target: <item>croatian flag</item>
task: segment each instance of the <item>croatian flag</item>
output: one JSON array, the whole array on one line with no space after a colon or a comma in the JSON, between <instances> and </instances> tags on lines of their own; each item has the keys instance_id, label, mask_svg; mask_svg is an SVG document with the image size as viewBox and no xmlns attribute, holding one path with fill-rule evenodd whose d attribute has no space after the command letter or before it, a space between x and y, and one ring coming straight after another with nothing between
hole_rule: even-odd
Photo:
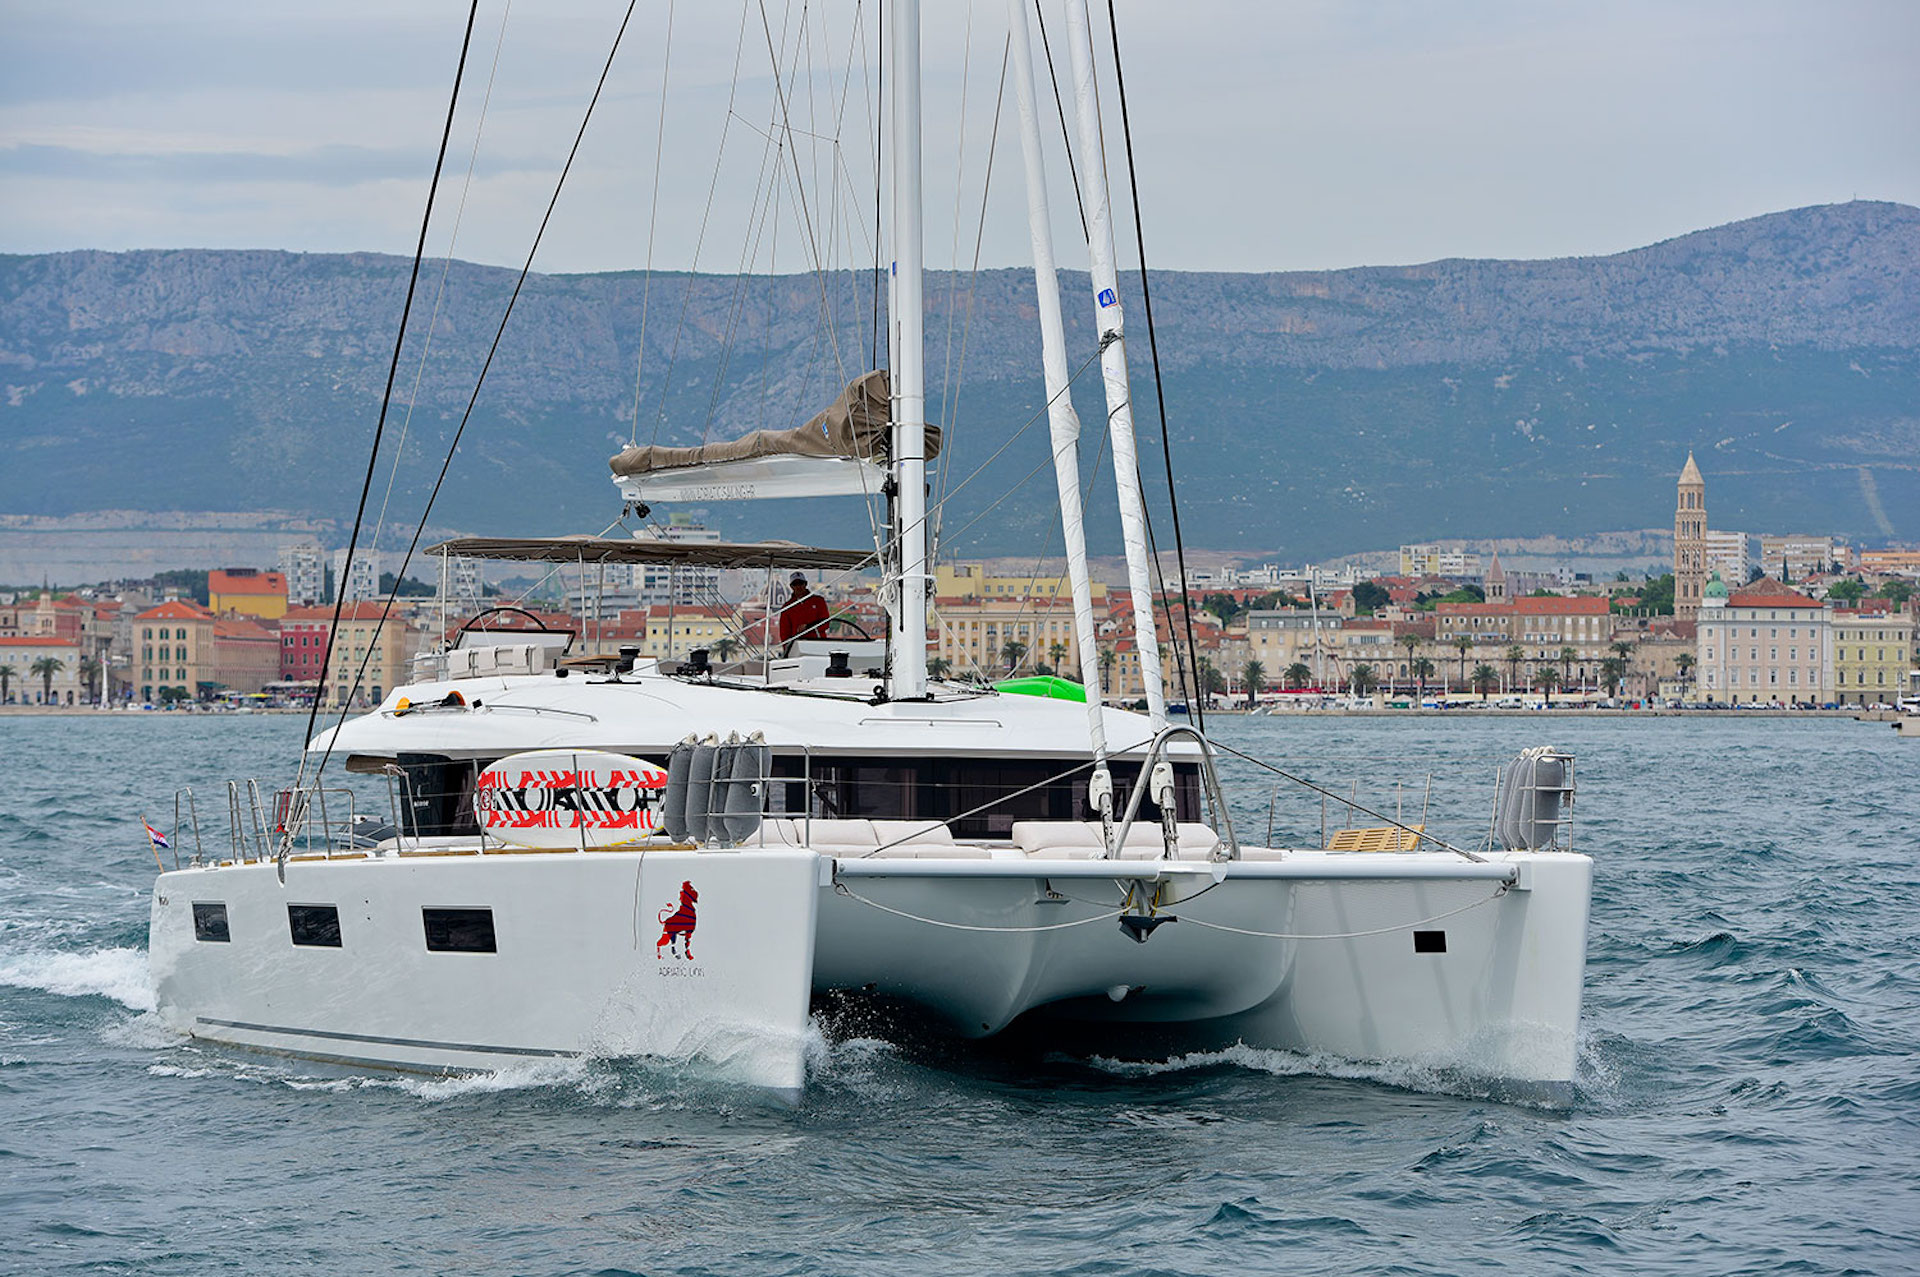
<instances>
[{"instance_id":1,"label":"croatian flag","mask_svg":"<svg viewBox=\"0 0 1920 1277\"><path fill-rule=\"evenodd\" d=\"M143 820L142 824L152 845L159 849L170 849L170 843L168 839L150 824Z\"/></svg>"}]
</instances>

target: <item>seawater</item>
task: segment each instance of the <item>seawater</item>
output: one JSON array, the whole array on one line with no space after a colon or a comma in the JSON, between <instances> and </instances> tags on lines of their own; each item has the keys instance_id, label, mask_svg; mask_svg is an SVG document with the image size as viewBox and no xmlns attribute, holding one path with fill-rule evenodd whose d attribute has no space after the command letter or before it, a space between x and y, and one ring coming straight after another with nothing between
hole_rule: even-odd
<instances>
[{"instance_id":1,"label":"seawater","mask_svg":"<svg viewBox=\"0 0 1920 1277\"><path fill-rule=\"evenodd\" d=\"M1580 1084L1566 1104L1540 1108L1441 1068L1360 1065L1248 1048L1144 1062L1105 1060L1061 1045L1042 1051L821 1038L805 1103L786 1110L681 1069L593 1063L477 1080L433 1081L350 1071L190 1044L154 1022L143 951L153 863L138 822L170 826L175 785L196 783L203 817L223 817L225 776L285 777L301 719L119 715L0 720L0 1270L43 1273L373 1272L700 1273L1903 1272L1920 1266L1920 745L1879 726L1832 720L1491 718L1221 720L1218 736L1297 775L1465 842L1484 831L1495 761L1528 744L1560 744L1578 754L1577 845L1597 862ZM1317 840L1322 800L1237 760L1227 766L1243 839Z\"/></svg>"}]
</instances>

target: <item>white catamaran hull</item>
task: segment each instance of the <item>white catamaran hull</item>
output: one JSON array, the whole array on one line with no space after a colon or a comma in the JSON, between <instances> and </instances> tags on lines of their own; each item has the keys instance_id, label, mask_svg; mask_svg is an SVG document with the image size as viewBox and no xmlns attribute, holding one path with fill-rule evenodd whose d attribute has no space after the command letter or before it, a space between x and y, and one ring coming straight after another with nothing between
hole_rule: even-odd
<instances>
[{"instance_id":1,"label":"white catamaran hull","mask_svg":"<svg viewBox=\"0 0 1920 1277\"><path fill-rule=\"evenodd\" d=\"M997 1033L1026 1013L1157 1027L1196 1047L1241 1042L1373 1061L1414 1060L1522 1082L1560 1084L1573 1079L1591 865L1583 855L1514 853L1481 864L1436 854L1263 853L1235 862L834 858L788 850L389 855L291 861L283 886L267 861L164 873L154 896L150 950L161 1015L191 1036L294 1055L413 1070L470 1072L580 1056L692 1059L719 1076L796 1095L803 1085L810 994L824 990L872 991L918 1004L969 1037ZM1145 883L1166 921L1140 944L1115 919L1128 885ZM433 930L444 910L487 914L492 952L447 949L476 935ZM294 909L309 926L313 910L336 910L337 932L295 936ZM195 906L219 905L222 928L196 927Z\"/></svg>"}]
</instances>

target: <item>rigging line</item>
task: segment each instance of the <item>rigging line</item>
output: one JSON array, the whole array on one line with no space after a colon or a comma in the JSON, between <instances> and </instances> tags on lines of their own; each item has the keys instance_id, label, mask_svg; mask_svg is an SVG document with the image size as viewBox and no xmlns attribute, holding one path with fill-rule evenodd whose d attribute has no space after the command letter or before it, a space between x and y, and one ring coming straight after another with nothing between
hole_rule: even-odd
<instances>
[{"instance_id":1,"label":"rigging line","mask_svg":"<svg viewBox=\"0 0 1920 1277\"><path fill-rule=\"evenodd\" d=\"M1003 58L994 116L990 133L979 215L962 327L959 359L953 370L954 388L950 415L956 423L961 390L960 382L964 375L979 274L979 269L994 161L997 151L997 133L1004 101L1004 93L1010 58L1010 34L1003 47ZM949 458L945 448L939 469L940 492L945 492ZM932 543L938 547L943 520L936 517L932 529ZM951 434L947 443L951 447Z\"/></svg>"},{"instance_id":2,"label":"rigging line","mask_svg":"<svg viewBox=\"0 0 1920 1277\"><path fill-rule=\"evenodd\" d=\"M847 380L845 362L840 351L837 333L832 325L832 312L818 238L814 229L810 208L806 198L804 179L797 153L790 144L788 150L793 165L796 190L801 209L804 235L814 261L814 273L819 289L821 306L837 373L843 383ZM774 46L769 20L766 15L765 0L760 0L760 10L776 86L776 100L780 109L782 125L786 128L791 143L792 132L787 91L781 87L779 76L779 58Z\"/></svg>"},{"instance_id":3,"label":"rigging line","mask_svg":"<svg viewBox=\"0 0 1920 1277\"><path fill-rule=\"evenodd\" d=\"M411 418L418 404L420 387L430 354L469 194L495 82L511 5L509 0L504 7L492 62L466 171L441 273L436 287L423 347L412 384L386 487L370 545L373 552L377 552L410 430Z\"/></svg>"},{"instance_id":4,"label":"rigging line","mask_svg":"<svg viewBox=\"0 0 1920 1277\"><path fill-rule=\"evenodd\" d=\"M1305 941L1312 940L1341 940L1370 937L1417 929L1476 909L1500 899L1511 890L1512 882L1500 884L1492 894L1451 910L1413 921L1379 928L1339 933L1308 933L1298 934L1270 932L1239 928L1220 923L1208 922L1183 913L1177 920L1206 929L1265 939Z\"/></svg>"},{"instance_id":5,"label":"rigging line","mask_svg":"<svg viewBox=\"0 0 1920 1277\"><path fill-rule=\"evenodd\" d=\"M733 116L733 106L737 96L741 65L743 59L748 10L743 3L727 106L723 114L723 125L694 252L686 276L681 305L668 355L668 365L663 377L659 403L651 443L657 445L661 426L666 420L667 393L677 361L677 356L697 278L700 260L709 226Z\"/></svg>"},{"instance_id":6,"label":"rigging line","mask_svg":"<svg viewBox=\"0 0 1920 1277\"><path fill-rule=\"evenodd\" d=\"M747 282L753 266L758 260L758 252L778 189L770 183L769 170L777 180L779 169L776 154L779 148L778 138L770 133L763 135L763 153L748 216L747 233L733 284L733 295L728 304L726 323L718 342L716 369L702 428L702 444L709 440L720 397L735 350L736 339L746 303Z\"/></svg>"},{"instance_id":7,"label":"rigging line","mask_svg":"<svg viewBox=\"0 0 1920 1277\"><path fill-rule=\"evenodd\" d=\"M630 0L586 109L572 145L534 239L505 307L466 407L446 451L442 466L431 489L407 551L395 576L395 584L387 599L373 636L376 642L397 597L399 586L418 546L461 439L470 420L486 378L499 348L519 296L529 275L539 247L577 155L596 106L600 99L625 32L630 22L637 0ZM336 729L344 723L352 696L358 692L361 680L358 674L349 695L340 708ZM331 757L336 740L331 736L316 770L316 782ZM330 634L328 649L329 655L334 637ZM338 624L338 601L336 606L335 629ZM350 568L352 551L350 542L348 564ZM373 646L370 642L368 654L370 658ZM323 659L323 676L327 666ZM317 712L318 697L316 693L315 706ZM465 50L463 45L463 66Z\"/></svg>"},{"instance_id":8,"label":"rigging line","mask_svg":"<svg viewBox=\"0 0 1920 1277\"><path fill-rule=\"evenodd\" d=\"M948 293L939 420L943 428L951 431L949 405L952 387L953 336L959 280L958 256L965 185L964 173L967 113L970 86L972 1L968 1L963 39L963 61L956 147L955 190Z\"/></svg>"},{"instance_id":9,"label":"rigging line","mask_svg":"<svg viewBox=\"0 0 1920 1277\"><path fill-rule=\"evenodd\" d=\"M637 345L635 394L630 432L630 446L637 445L637 425L641 403L651 280L653 270L664 137L664 126L667 108L675 9L675 0L668 1L660 96L660 106L656 134L655 158L645 273L643 280L642 313Z\"/></svg>"},{"instance_id":10,"label":"rigging line","mask_svg":"<svg viewBox=\"0 0 1920 1277\"><path fill-rule=\"evenodd\" d=\"M1231 755L1290 781L1404 832L1409 833L1472 861L1483 862L1483 857L1454 845L1442 838L1422 829L1417 829L1383 813L1366 806L1355 799L1326 788L1216 740L1210 739L1208 743L1214 749Z\"/></svg>"},{"instance_id":11,"label":"rigging line","mask_svg":"<svg viewBox=\"0 0 1920 1277\"><path fill-rule=\"evenodd\" d=\"M1033 0L1053 94L1056 104L1066 157L1084 238L1090 242L1091 238L1076 169L1074 163L1071 135L1064 114L1064 106L1052 57L1041 0Z\"/></svg>"},{"instance_id":12,"label":"rigging line","mask_svg":"<svg viewBox=\"0 0 1920 1277\"><path fill-rule=\"evenodd\" d=\"M872 104L875 97L884 105L885 80L884 39L885 3L876 5L876 46L874 58L877 84L873 97L869 99L869 109L874 127L874 252L872 278L872 347L869 366L879 368L880 322L880 303L882 288L882 237L883 148L884 110L876 110Z\"/></svg>"},{"instance_id":13,"label":"rigging line","mask_svg":"<svg viewBox=\"0 0 1920 1277\"><path fill-rule=\"evenodd\" d=\"M1188 660L1199 676L1182 527L1171 454L1169 430L1152 303L1129 114L1113 0L1108 0L1109 25L1123 129L1123 135L1143 297L1143 302L1160 424L1161 441L1172 519ZM1188 697L1198 728L1204 732L1204 703L1207 693L1203 687L1199 698Z\"/></svg>"},{"instance_id":14,"label":"rigging line","mask_svg":"<svg viewBox=\"0 0 1920 1277\"><path fill-rule=\"evenodd\" d=\"M306 743L311 741L320 703L325 689L356 549L376 469L381 442L422 263L433 208L451 134L480 0L472 0L422 221L399 326L394 345L362 490L337 587L334 611L320 665L320 683L313 696L294 788L299 789L306 765Z\"/></svg>"}]
</instances>

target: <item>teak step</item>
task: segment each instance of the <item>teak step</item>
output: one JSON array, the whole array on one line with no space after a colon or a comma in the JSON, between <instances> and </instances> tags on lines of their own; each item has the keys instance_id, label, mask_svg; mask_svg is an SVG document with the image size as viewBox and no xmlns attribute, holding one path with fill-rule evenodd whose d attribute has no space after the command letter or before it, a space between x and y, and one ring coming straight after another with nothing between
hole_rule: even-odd
<instances>
[{"instance_id":1,"label":"teak step","mask_svg":"<svg viewBox=\"0 0 1920 1277\"><path fill-rule=\"evenodd\" d=\"M1396 826L1346 829L1333 832L1328 851L1379 852L1413 850L1420 844L1424 823L1403 828Z\"/></svg>"}]
</instances>

